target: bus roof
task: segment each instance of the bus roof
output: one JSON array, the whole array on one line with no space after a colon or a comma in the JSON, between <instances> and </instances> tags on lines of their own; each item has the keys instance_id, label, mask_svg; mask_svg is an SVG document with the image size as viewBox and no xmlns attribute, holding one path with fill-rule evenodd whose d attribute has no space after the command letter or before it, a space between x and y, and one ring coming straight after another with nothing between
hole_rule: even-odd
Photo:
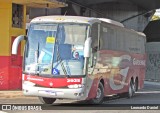
<instances>
[{"instance_id":1,"label":"bus roof","mask_svg":"<svg viewBox=\"0 0 160 113\"><path fill-rule=\"evenodd\" d=\"M99 19L91 17L87 17L75 16L65 16L59 15L57 16L47 16L37 17L32 20L31 23L49 23L47 22L51 23L56 22L62 23L65 22L71 23L69 22L77 23L92 24L97 22L100 23L101 21Z\"/></svg>"},{"instance_id":2,"label":"bus roof","mask_svg":"<svg viewBox=\"0 0 160 113\"><path fill-rule=\"evenodd\" d=\"M92 24L97 22L100 23L101 21L112 24L122 27L123 27L125 26L121 23L110 19L102 18L87 17L77 16L67 16L60 15L56 16L47 16L37 17L32 20L31 23L40 23L55 22L61 22L59 23L64 22L72 22L79 23Z\"/></svg>"},{"instance_id":3,"label":"bus roof","mask_svg":"<svg viewBox=\"0 0 160 113\"><path fill-rule=\"evenodd\" d=\"M112 24L118 26L123 27L125 26L121 23L110 19L104 18L100 18L98 19L104 22Z\"/></svg>"},{"instance_id":4,"label":"bus roof","mask_svg":"<svg viewBox=\"0 0 160 113\"><path fill-rule=\"evenodd\" d=\"M89 24L91 25L95 23L99 23L103 22L111 24L117 26L125 28L123 24L119 22L109 19L105 18L98 18L90 17L74 16L68 16L59 15L55 16L45 16L37 17L33 19L32 19L31 23L52 23L56 22L61 23L80 23ZM130 30L139 34L140 35L146 36L142 33L140 33L134 30L130 29L127 30Z\"/></svg>"}]
</instances>

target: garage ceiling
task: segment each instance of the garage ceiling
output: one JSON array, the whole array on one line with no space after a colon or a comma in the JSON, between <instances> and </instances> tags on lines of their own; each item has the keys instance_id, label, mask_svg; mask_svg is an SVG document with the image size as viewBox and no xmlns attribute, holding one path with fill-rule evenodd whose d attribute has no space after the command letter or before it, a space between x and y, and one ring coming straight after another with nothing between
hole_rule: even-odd
<instances>
[{"instance_id":1,"label":"garage ceiling","mask_svg":"<svg viewBox=\"0 0 160 113\"><path fill-rule=\"evenodd\" d=\"M68 0L71 1L75 2L85 5L91 5L103 3L113 2L126 3L128 2L133 3L136 5L137 5L142 8L146 10L151 10L160 8L160 0Z\"/></svg>"}]
</instances>

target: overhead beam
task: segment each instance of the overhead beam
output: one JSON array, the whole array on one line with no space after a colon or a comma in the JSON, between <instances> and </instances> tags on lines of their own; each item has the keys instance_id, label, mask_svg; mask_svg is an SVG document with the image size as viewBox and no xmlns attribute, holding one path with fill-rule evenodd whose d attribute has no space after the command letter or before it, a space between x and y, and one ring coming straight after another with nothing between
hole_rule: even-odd
<instances>
[{"instance_id":1,"label":"overhead beam","mask_svg":"<svg viewBox=\"0 0 160 113\"><path fill-rule=\"evenodd\" d=\"M115 2L119 0L87 0L85 1L86 5L88 5L97 4L110 2Z\"/></svg>"},{"instance_id":2,"label":"overhead beam","mask_svg":"<svg viewBox=\"0 0 160 113\"><path fill-rule=\"evenodd\" d=\"M64 2L60 2L57 0L12 0L13 3L25 5L30 7L43 8L54 8L65 7L68 5Z\"/></svg>"}]
</instances>

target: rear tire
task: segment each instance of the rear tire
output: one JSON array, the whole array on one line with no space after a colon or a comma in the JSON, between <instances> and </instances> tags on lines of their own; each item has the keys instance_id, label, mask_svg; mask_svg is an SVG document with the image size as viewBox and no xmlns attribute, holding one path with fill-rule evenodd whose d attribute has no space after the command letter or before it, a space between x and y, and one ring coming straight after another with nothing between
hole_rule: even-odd
<instances>
[{"instance_id":1,"label":"rear tire","mask_svg":"<svg viewBox=\"0 0 160 113\"><path fill-rule=\"evenodd\" d=\"M55 98L51 98L43 97L39 97L39 100L44 104L52 104L57 100Z\"/></svg>"},{"instance_id":2,"label":"rear tire","mask_svg":"<svg viewBox=\"0 0 160 113\"><path fill-rule=\"evenodd\" d=\"M104 94L104 88L102 83L100 82L97 90L97 94L96 97L90 100L89 101L90 104L101 104L103 102Z\"/></svg>"},{"instance_id":3,"label":"rear tire","mask_svg":"<svg viewBox=\"0 0 160 113\"><path fill-rule=\"evenodd\" d=\"M138 89L138 79L136 79L135 84L135 90L137 93Z\"/></svg>"},{"instance_id":4,"label":"rear tire","mask_svg":"<svg viewBox=\"0 0 160 113\"><path fill-rule=\"evenodd\" d=\"M133 97L135 93L135 85L133 81L131 79L130 83L127 95L129 99L130 98Z\"/></svg>"}]
</instances>

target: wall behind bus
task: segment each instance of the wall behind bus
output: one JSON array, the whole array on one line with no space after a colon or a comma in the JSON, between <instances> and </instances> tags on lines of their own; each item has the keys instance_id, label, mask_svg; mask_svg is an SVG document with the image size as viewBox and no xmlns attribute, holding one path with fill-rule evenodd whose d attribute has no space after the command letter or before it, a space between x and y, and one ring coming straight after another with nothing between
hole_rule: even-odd
<instances>
[{"instance_id":1,"label":"wall behind bus","mask_svg":"<svg viewBox=\"0 0 160 113\"><path fill-rule=\"evenodd\" d=\"M18 55L12 55L11 53L11 49L13 41L18 35L25 35L25 16L26 8L24 5L22 10L23 16L22 21L23 23L22 28L18 28L12 27L13 22L11 21L13 20L12 16L12 0L3 1L5 0L1 1L0 2L0 26L1 24L0 29L0 90L7 90L12 89L10 90L17 89L21 89L22 85L21 86L22 80L21 81L22 75L22 52L23 48L21 48L24 44L23 42L19 47Z\"/></svg>"},{"instance_id":2,"label":"wall behind bus","mask_svg":"<svg viewBox=\"0 0 160 113\"><path fill-rule=\"evenodd\" d=\"M10 7L12 7L8 4L2 3L0 1L0 18L1 16L0 21L0 89L8 89L9 85L8 84L9 75L8 77L9 67L8 68L9 64L9 50L10 52L9 43L10 39L9 38L9 29L10 21L9 23L10 13Z\"/></svg>"},{"instance_id":3,"label":"wall behind bus","mask_svg":"<svg viewBox=\"0 0 160 113\"><path fill-rule=\"evenodd\" d=\"M159 50L160 46L160 42L150 42L146 44L147 60L147 64L146 75L146 79L148 80L152 79L150 80L155 80L160 81L160 48Z\"/></svg>"}]
</instances>

